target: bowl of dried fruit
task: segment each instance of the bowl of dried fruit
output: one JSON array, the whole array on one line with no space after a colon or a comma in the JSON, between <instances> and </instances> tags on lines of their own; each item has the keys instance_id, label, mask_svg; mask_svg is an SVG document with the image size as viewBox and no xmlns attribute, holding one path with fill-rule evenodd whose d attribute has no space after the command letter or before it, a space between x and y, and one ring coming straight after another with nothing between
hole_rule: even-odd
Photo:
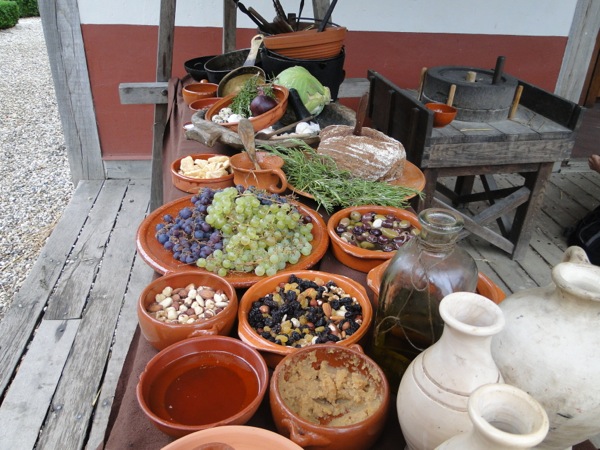
<instances>
[{"instance_id":1,"label":"bowl of dried fruit","mask_svg":"<svg viewBox=\"0 0 600 450\"><path fill-rule=\"evenodd\" d=\"M172 344L192 337L214 335L228 335L233 327L237 314L238 301L236 291L229 282L216 274L194 271L185 271L166 275L152 281L142 292L139 298L137 308L138 320L142 334L149 343L159 351Z\"/></svg>"},{"instance_id":2,"label":"bowl of dried fruit","mask_svg":"<svg viewBox=\"0 0 600 450\"><path fill-rule=\"evenodd\" d=\"M243 425L251 419L258 409L268 388L269 380L269 372L265 361L255 349L237 339L227 336L207 336L187 339L176 343L158 352L148 363L140 376L136 391L136 396L141 409L151 423L162 432L174 437L181 437L197 431L230 425ZM194 448L227 448L213 446L207 447L202 445Z\"/></svg>"},{"instance_id":3,"label":"bowl of dried fruit","mask_svg":"<svg viewBox=\"0 0 600 450\"><path fill-rule=\"evenodd\" d=\"M327 224L327 230L331 240L333 253L338 260L347 266L365 273L394 256L396 250L418 234L421 227L417 216L413 213L404 209L374 205L361 205L342 209L331 216Z\"/></svg>"},{"instance_id":4,"label":"bowl of dried fruit","mask_svg":"<svg viewBox=\"0 0 600 450\"><path fill-rule=\"evenodd\" d=\"M326 344L299 349L292 354L287 355L275 369L270 382L270 400L271 412L278 432L304 448L317 448L322 450L357 449L373 448L384 427L389 407L389 385L381 368L370 358L366 356L359 345L344 347L337 345Z\"/></svg>"},{"instance_id":5,"label":"bowl of dried fruit","mask_svg":"<svg viewBox=\"0 0 600 450\"><path fill-rule=\"evenodd\" d=\"M276 367L283 357L302 347L325 343L335 343L345 347L362 342L370 326L372 319L372 307L365 289L361 284L345 276L319 271L300 270L283 272L262 280L251 286L241 298L238 314L238 334L241 340L256 348L263 356L271 368Z\"/></svg>"},{"instance_id":6,"label":"bowl of dried fruit","mask_svg":"<svg viewBox=\"0 0 600 450\"><path fill-rule=\"evenodd\" d=\"M171 168L172 181L175 187L184 192L196 194L206 187L214 189L219 189L234 186L233 174L228 156L215 154L193 154L173 161Z\"/></svg>"}]
</instances>

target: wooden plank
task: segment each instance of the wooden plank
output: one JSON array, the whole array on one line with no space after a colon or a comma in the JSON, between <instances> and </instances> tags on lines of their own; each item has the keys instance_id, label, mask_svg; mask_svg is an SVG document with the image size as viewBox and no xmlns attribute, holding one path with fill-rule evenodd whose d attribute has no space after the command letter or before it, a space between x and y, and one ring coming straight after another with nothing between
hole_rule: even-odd
<instances>
[{"instance_id":1,"label":"wooden plank","mask_svg":"<svg viewBox=\"0 0 600 450\"><path fill-rule=\"evenodd\" d=\"M568 158L574 142L569 139L558 139L556 140L518 141L490 142L451 144L440 143L431 145L426 151L423 157L422 167L465 167L481 165L495 165L523 163L551 162Z\"/></svg>"},{"instance_id":2,"label":"wooden plank","mask_svg":"<svg viewBox=\"0 0 600 450\"><path fill-rule=\"evenodd\" d=\"M60 220L41 251L30 272L18 293L14 296L12 306L8 310L0 324L0 394L4 393L16 367L24 351L55 284L59 277L73 245L76 241L83 225L103 183L102 181L88 181L79 183Z\"/></svg>"},{"instance_id":3,"label":"wooden plank","mask_svg":"<svg viewBox=\"0 0 600 450\"><path fill-rule=\"evenodd\" d=\"M105 161L106 174L108 179L150 179L151 175L151 160L112 160L110 161Z\"/></svg>"},{"instance_id":4,"label":"wooden plank","mask_svg":"<svg viewBox=\"0 0 600 450\"><path fill-rule=\"evenodd\" d=\"M119 96L121 104L166 104L168 101L168 82L164 81L155 81L157 82L139 83L119 83Z\"/></svg>"},{"instance_id":5,"label":"wooden plank","mask_svg":"<svg viewBox=\"0 0 600 450\"><path fill-rule=\"evenodd\" d=\"M572 130L575 130L581 119L582 109L579 105L540 88L523 81L518 82L524 87L520 100L520 104L539 114L559 124Z\"/></svg>"},{"instance_id":6,"label":"wooden plank","mask_svg":"<svg viewBox=\"0 0 600 450\"><path fill-rule=\"evenodd\" d=\"M131 182L108 244L101 267L95 280L72 350L66 363L52 403L52 411L47 420L40 437L39 448L60 449L80 449L84 444L91 416L112 342L115 328L122 305L135 253L135 235L137 228L131 224L139 224L148 208L148 183L140 182Z\"/></svg>"},{"instance_id":7,"label":"wooden plank","mask_svg":"<svg viewBox=\"0 0 600 450\"><path fill-rule=\"evenodd\" d=\"M157 274L137 255L135 259L123 305L120 312L114 339L106 369L93 414L93 421L86 447L91 450L97 449L104 441L106 429L114 402L115 392L130 345L138 324L137 313L137 302L140 293L153 279Z\"/></svg>"},{"instance_id":8,"label":"wooden plank","mask_svg":"<svg viewBox=\"0 0 600 450\"><path fill-rule=\"evenodd\" d=\"M236 49L236 40L237 18L237 7L233 1L223 1L223 25L222 48L222 52L225 53L233 51Z\"/></svg>"},{"instance_id":9,"label":"wooden plank","mask_svg":"<svg viewBox=\"0 0 600 450\"><path fill-rule=\"evenodd\" d=\"M76 186L80 180L101 179L105 178L94 106L81 29L79 10L77 0L40 1L39 8L56 94L58 107L67 148L71 177Z\"/></svg>"},{"instance_id":10,"label":"wooden plank","mask_svg":"<svg viewBox=\"0 0 600 450\"><path fill-rule=\"evenodd\" d=\"M574 177L572 173L571 176L561 174L557 174L551 178L551 183L572 198L574 202L575 202L582 206L589 211L595 208L598 204L599 195L594 196L588 191L587 186L584 188L574 182ZM600 191L598 188L597 193Z\"/></svg>"},{"instance_id":11,"label":"wooden plank","mask_svg":"<svg viewBox=\"0 0 600 450\"><path fill-rule=\"evenodd\" d=\"M45 318L49 320L61 320L81 317L81 313L86 304L87 298L100 264L116 218L122 203L128 184L128 180L107 180L93 207L69 258L58 283L48 302Z\"/></svg>"},{"instance_id":12,"label":"wooden plank","mask_svg":"<svg viewBox=\"0 0 600 450\"><path fill-rule=\"evenodd\" d=\"M0 428L2 432L2 448L14 450L28 450L34 448L41 428L49 408L51 400L76 334L80 320L56 321L43 320L37 330L34 338L4 399L0 408Z\"/></svg>"}]
</instances>

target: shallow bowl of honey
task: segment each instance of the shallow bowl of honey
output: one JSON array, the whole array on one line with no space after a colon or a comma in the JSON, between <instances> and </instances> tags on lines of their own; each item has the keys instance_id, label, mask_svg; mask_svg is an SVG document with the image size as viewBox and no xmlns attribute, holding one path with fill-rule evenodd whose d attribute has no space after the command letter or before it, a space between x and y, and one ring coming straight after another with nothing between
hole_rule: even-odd
<instances>
[{"instance_id":1,"label":"shallow bowl of honey","mask_svg":"<svg viewBox=\"0 0 600 450\"><path fill-rule=\"evenodd\" d=\"M149 361L138 383L136 393L139 405L148 418L159 430L173 437L180 437L201 430L226 425L243 425L255 414L268 388L269 374L265 361L256 350L238 339L218 335L186 339L172 345L161 351Z\"/></svg>"}]
</instances>

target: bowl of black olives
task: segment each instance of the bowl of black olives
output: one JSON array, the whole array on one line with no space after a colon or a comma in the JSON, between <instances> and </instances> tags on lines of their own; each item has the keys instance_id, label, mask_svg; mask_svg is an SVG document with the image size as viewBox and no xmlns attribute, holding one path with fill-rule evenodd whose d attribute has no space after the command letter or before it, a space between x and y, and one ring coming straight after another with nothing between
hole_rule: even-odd
<instances>
[{"instance_id":1,"label":"bowl of black olives","mask_svg":"<svg viewBox=\"0 0 600 450\"><path fill-rule=\"evenodd\" d=\"M345 208L332 215L327 224L327 228L330 238L334 256L345 265L354 269L365 273L394 256L396 250L420 233L420 226L417 216L412 212L398 208L374 205L363 205Z\"/></svg>"}]
</instances>

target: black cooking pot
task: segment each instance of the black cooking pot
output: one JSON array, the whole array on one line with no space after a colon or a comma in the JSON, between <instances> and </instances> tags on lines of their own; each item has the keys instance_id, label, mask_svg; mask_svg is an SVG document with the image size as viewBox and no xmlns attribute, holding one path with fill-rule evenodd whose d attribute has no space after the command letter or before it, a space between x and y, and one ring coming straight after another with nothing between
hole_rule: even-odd
<instances>
[{"instance_id":1,"label":"black cooking pot","mask_svg":"<svg viewBox=\"0 0 600 450\"><path fill-rule=\"evenodd\" d=\"M228 73L235 69L243 66L251 49L247 49L237 50L219 55L212 58L203 65L209 81L212 83L218 84ZM260 67L261 67L261 56L259 52L259 54L254 65Z\"/></svg>"},{"instance_id":2,"label":"black cooking pot","mask_svg":"<svg viewBox=\"0 0 600 450\"><path fill-rule=\"evenodd\" d=\"M196 81L200 81L208 78L206 72L204 68L206 62L215 57L217 55L210 55L208 56L203 56L195 58L189 60L184 63L184 67L187 73Z\"/></svg>"},{"instance_id":3,"label":"black cooking pot","mask_svg":"<svg viewBox=\"0 0 600 450\"><path fill-rule=\"evenodd\" d=\"M260 54L262 66L268 78L274 78L281 72L290 67L297 66L301 66L307 69L322 85L326 86L330 89L331 95L333 101L337 100L339 88L345 77L344 65L345 57L345 51L343 47L339 55L332 58L315 60L299 59L290 58L262 48Z\"/></svg>"}]
</instances>

